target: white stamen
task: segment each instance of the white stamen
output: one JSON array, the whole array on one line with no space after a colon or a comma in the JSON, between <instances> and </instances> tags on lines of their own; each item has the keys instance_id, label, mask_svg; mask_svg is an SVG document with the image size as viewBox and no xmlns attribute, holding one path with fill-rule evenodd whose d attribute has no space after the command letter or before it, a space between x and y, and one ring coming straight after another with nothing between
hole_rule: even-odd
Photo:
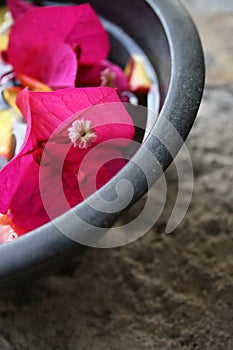
<instances>
[{"instance_id":1,"label":"white stamen","mask_svg":"<svg viewBox=\"0 0 233 350\"><path fill-rule=\"evenodd\" d=\"M101 72L101 86L111 87L115 87L115 83L116 73L109 68L107 68Z\"/></svg>"},{"instance_id":2,"label":"white stamen","mask_svg":"<svg viewBox=\"0 0 233 350\"><path fill-rule=\"evenodd\" d=\"M79 147L80 149L84 149L89 148L91 144L95 142L97 138L97 134L93 128L91 126L91 121L82 119L81 120L77 120L73 122L72 127L68 129L69 133L69 137L72 142L74 143L74 147Z\"/></svg>"}]
</instances>

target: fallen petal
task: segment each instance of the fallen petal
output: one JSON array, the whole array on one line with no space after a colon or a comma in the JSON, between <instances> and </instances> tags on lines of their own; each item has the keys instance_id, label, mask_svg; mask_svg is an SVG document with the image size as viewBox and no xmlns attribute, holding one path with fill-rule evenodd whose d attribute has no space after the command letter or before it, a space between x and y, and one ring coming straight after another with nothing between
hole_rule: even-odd
<instances>
[{"instance_id":1,"label":"fallen petal","mask_svg":"<svg viewBox=\"0 0 233 350\"><path fill-rule=\"evenodd\" d=\"M10 109L8 110L0 111L0 157L3 157L9 160L12 157L13 145L12 122L11 110Z\"/></svg>"},{"instance_id":2,"label":"fallen petal","mask_svg":"<svg viewBox=\"0 0 233 350\"><path fill-rule=\"evenodd\" d=\"M20 112L16 104L16 99L20 91L22 91L22 88L18 87L11 86L13 87L9 87L2 91L2 94L5 101L9 106L13 108L16 112L20 114Z\"/></svg>"},{"instance_id":3,"label":"fallen petal","mask_svg":"<svg viewBox=\"0 0 233 350\"><path fill-rule=\"evenodd\" d=\"M142 57L138 55L134 55L129 61L125 69L125 73L128 79L129 83L129 90L134 93L138 95L144 95L148 93L151 86L151 82L147 74L145 67L144 61Z\"/></svg>"},{"instance_id":4,"label":"fallen petal","mask_svg":"<svg viewBox=\"0 0 233 350\"><path fill-rule=\"evenodd\" d=\"M30 90L35 91L48 92L53 91L50 87L42 82L31 77L21 73L17 73L17 75L16 76L20 83L23 87L28 87Z\"/></svg>"}]
</instances>

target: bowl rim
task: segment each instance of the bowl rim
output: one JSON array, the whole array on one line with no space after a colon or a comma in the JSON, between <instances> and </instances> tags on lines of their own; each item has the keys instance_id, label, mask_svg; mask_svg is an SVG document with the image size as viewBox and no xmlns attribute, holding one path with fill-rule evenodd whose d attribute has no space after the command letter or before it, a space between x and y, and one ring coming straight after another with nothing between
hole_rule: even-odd
<instances>
[{"instance_id":1,"label":"bowl rim","mask_svg":"<svg viewBox=\"0 0 233 350\"><path fill-rule=\"evenodd\" d=\"M164 170L170 165L172 159L156 137L156 133L164 130L168 121L172 124L182 137L184 141L189 133L197 114L203 93L205 73L204 61L202 48L199 36L191 18L181 3L177 0L145 0L154 12L161 22L167 38L171 57L171 75L168 92L158 119L144 143L145 147L158 156L161 165ZM78 244L70 239L66 237L57 230L52 221L30 232L16 240L0 246L0 255L1 259L0 272L0 281L6 281L23 275L42 264L54 258L73 248L77 248ZM114 188L118 182L120 177L124 177L130 170L130 161L123 169L102 188L98 192L106 193L110 188ZM148 189L143 183L142 186L135 194L132 204L144 194ZM141 147L131 160L142 158L146 151L144 147ZM84 201L73 209L76 214L86 206ZM133 180L140 184L140 175L135 173ZM148 164L148 172L152 174L153 170L152 165ZM177 154L181 145L178 145L174 152L173 157ZM159 173L156 176L152 175L154 182L159 178ZM96 192L91 197L95 201ZM64 220L67 213L63 214ZM100 220L105 220L103 215Z\"/></svg>"}]
</instances>

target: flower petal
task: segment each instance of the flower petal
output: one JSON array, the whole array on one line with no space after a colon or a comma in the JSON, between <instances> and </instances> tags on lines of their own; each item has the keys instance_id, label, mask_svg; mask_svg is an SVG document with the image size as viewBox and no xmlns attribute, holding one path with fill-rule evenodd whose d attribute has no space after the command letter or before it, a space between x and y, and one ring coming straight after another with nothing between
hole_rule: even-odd
<instances>
[{"instance_id":1,"label":"flower petal","mask_svg":"<svg viewBox=\"0 0 233 350\"><path fill-rule=\"evenodd\" d=\"M11 13L15 21L17 20L23 15L30 10L34 8L34 5L32 4L30 4L22 0L7 0L7 6Z\"/></svg>"},{"instance_id":2,"label":"flower petal","mask_svg":"<svg viewBox=\"0 0 233 350\"><path fill-rule=\"evenodd\" d=\"M116 87L120 93L128 90L128 81L122 69L118 65L114 64L107 60L104 60L99 63L94 65L79 65L78 73L77 76L76 85L81 87L94 86L98 86L100 85L105 86L109 86L107 80L105 85L103 80L106 70L108 70L112 73L114 77L112 83L113 83L112 87Z\"/></svg>"},{"instance_id":3,"label":"flower petal","mask_svg":"<svg viewBox=\"0 0 233 350\"><path fill-rule=\"evenodd\" d=\"M65 125L64 135L68 138L68 127L77 119L82 119L85 110L85 119L91 121L94 128L96 128L98 136L97 143L112 139L112 143L116 145L115 139L120 138L125 138L125 142L122 142L122 146L127 146L131 141L134 135L134 129L132 120L121 102L115 89L103 87L97 87L93 88L78 88L63 89L52 92L45 93L41 92L31 92L25 89L18 95L17 103L27 121L31 119L32 128L30 137L34 144L35 140L47 140L59 125L68 118L74 116L70 120L70 125Z\"/></svg>"},{"instance_id":4,"label":"flower petal","mask_svg":"<svg viewBox=\"0 0 233 350\"><path fill-rule=\"evenodd\" d=\"M47 47L55 43L67 43L73 49L79 44L81 51L80 63L89 64L95 63L107 57L109 52L109 43L108 36L97 16L89 4L75 6L67 6L41 7L35 8L29 11L23 16L17 20L11 31L8 52L8 57L9 61L13 66L15 70L24 73L23 69L28 56L28 52L38 48ZM29 65L34 63L28 60Z\"/></svg>"},{"instance_id":5,"label":"flower petal","mask_svg":"<svg viewBox=\"0 0 233 350\"><path fill-rule=\"evenodd\" d=\"M79 187L79 182L86 178L93 183L93 176L96 165L96 159L106 161L97 178L97 189L109 180L125 163L120 151L116 147L120 143L113 138L125 138L120 146L128 145L133 136L134 132L131 118L120 101L116 89L99 87L86 89L67 89L50 92L31 92L25 89L18 95L18 105L27 120L27 130L24 144L19 152L0 172L0 212L5 215L10 209L10 218L16 225L28 230L35 228L49 221L41 197L41 190L49 194L50 205L52 209L53 217L59 215L64 211L63 194L56 185L57 181L62 181L64 192L70 206L74 205L83 200ZM87 115L96 129L98 136L98 143L110 139L110 147L105 147L98 151L98 157L94 156L81 177L77 175L79 166L89 149L77 151L71 143L61 143L53 138L56 128L60 131L62 122L67 127L66 120L75 113L79 113L78 118L82 116L88 107ZM62 177L58 165L60 160L63 164ZM48 153L44 148L47 141L50 147ZM64 133L65 137L69 142L67 128ZM112 159L118 159L108 162L110 153ZM47 158L46 162L42 157L43 153ZM39 179L39 174L41 167L43 171ZM111 102L111 109L107 104ZM85 193L90 195L90 190ZM59 133L54 135L59 137Z\"/></svg>"},{"instance_id":6,"label":"flower petal","mask_svg":"<svg viewBox=\"0 0 233 350\"><path fill-rule=\"evenodd\" d=\"M115 148L99 147L97 151L90 155L84 165L85 171L80 173L79 171L80 163L75 164L72 168L66 159L61 173L54 168L50 173L48 167L41 168L40 175L40 189L43 194L43 203L47 209L51 220L62 214L70 208L73 207L88 197L100 188L116 174L126 164L120 151Z\"/></svg>"},{"instance_id":7,"label":"flower petal","mask_svg":"<svg viewBox=\"0 0 233 350\"><path fill-rule=\"evenodd\" d=\"M38 80L44 83L54 89L70 87L74 87L77 71L77 61L76 56L74 52L70 46L64 43L56 43L45 46L36 48L31 48L24 57L25 61L21 61L23 68L18 65L14 67L17 73L19 72L23 72L23 74Z\"/></svg>"}]
</instances>

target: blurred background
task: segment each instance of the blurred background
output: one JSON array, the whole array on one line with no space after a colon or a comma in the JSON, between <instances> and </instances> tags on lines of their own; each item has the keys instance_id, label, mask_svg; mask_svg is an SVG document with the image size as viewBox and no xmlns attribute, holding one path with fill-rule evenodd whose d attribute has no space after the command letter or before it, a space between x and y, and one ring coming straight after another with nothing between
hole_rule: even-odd
<instances>
[{"instance_id":1,"label":"blurred background","mask_svg":"<svg viewBox=\"0 0 233 350\"><path fill-rule=\"evenodd\" d=\"M120 350L233 350L233 190L233 71L232 67L233 55L233 0L182 0L194 19L200 33L205 53L207 69L206 86L203 100L197 120L187 143L193 162L195 177L195 185L193 198L189 211L180 226L170 235L165 234L166 223L175 200L176 192L176 176L172 167L167 171L168 189L168 203L162 216L154 228L140 240L126 247L108 250L87 250L82 256L55 275L38 282L29 289L4 293L0 301L0 350L18 349L51 350Z\"/></svg>"}]
</instances>

